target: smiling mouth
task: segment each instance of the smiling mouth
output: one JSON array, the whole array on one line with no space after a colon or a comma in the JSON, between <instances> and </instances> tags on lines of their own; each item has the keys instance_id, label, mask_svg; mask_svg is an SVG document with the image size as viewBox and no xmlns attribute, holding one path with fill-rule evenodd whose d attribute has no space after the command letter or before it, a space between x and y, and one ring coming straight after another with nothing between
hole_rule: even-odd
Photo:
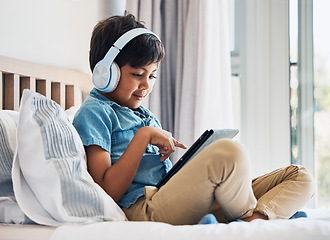
<instances>
[{"instance_id":1,"label":"smiling mouth","mask_svg":"<svg viewBox=\"0 0 330 240\"><path fill-rule=\"evenodd\" d=\"M133 94L133 96L139 100L141 100L145 98L145 95Z\"/></svg>"}]
</instances>

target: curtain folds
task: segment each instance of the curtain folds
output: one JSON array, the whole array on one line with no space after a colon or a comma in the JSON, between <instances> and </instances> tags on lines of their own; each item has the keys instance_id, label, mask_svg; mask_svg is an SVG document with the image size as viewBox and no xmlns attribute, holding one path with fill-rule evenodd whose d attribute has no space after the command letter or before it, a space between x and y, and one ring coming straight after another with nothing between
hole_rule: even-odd
<instances>
[{"instance_id":1,"label":"curtain folds","mask_svg":"<svg viewBox=\"0 0 330 240\"><path fill-rule=\"evenodd\" d=\"M146 27L151 30L155 33L163 40L162 33L161 18L161 14L160 10L161 0L126 0L126 9L129 13L134 14L136 18L145 23ZM162 96L161 89L161 84L159 84L161 77L160 77L162 70L163 65L161 63L158 72L157 81L152 92L148 98L144 101L143 105L149 108L162 122L163 116L161 110L162 108L161 103L162 99L161 94Z\"/></svg>"},{"instance_id":2,"label":"curtain folds","mask_svg":"<svg viewBox=\"0 0 330 240\"><path fill-rule=\"evenodd\" d=\"M127 10L140 20L145 22L148 28L152 30L160 36L165 47L166 54L159 70L157 82L154 89L145 105L162 121L163 128L173 133L175 138L189 146L205 129L214 128L230 128L234 127L234 121L230 59L229 7L227 1L211 0L174 0L170 1L160 0L127 0ZM182 152L179 148L172 157L174 161Z\"/></svg>"}]
</instances>

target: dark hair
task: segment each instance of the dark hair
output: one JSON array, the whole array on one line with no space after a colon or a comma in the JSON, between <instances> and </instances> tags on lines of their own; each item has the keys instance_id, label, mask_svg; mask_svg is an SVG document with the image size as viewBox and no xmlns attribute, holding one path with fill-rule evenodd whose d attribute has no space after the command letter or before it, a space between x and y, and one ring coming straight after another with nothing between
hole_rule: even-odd
<instances>
[{"instance_id":1,"label":"dark hair","mask_svg":"<svg viewBox=\"0 0 330 240\"><path fill-rule=\"evenodd\" d=\"M91 37L89 58L90 62L90 67L92 71L97 63L104 58L105 55L117 39L126 32L135 28L145 28L144 24L136 20L133 14L129 14L125 16L113 16L101 21L95 26ZM133 67L141 67L153 63L161 62L165 54L164 48L161 42L152 34L143 34L137 37L136 37L124 46L122 50L115 59L115 62L121 67L129 64Z\"/></svg>"}]
</instances>

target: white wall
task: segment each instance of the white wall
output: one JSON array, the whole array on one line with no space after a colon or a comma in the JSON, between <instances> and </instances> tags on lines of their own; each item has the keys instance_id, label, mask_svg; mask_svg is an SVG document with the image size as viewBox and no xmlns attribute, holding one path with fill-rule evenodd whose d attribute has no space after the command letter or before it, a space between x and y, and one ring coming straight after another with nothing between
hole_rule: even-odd
<instances>
[{"instance_id":1,"label":"white wall","mask_svg":"<svg viewBox=\"0 0 330 240\"><path fill-rule=\"evenodd\" d=\"M43 0L0 0L0 55L6 56L28 61L90 73L88 57L89 51L89 45L92 29L99 19L99 1L83 0L53 0L49 1Z\"/></svg>"},{"instance_id":2,"label":"white wall","mask_svg":"<svg viewBox=\"0 0 330 240\"><path fill-rule=\"evenodd\" d=\"M126 0L99 0L100 4L99 11L99 15L101 19L105 18L109 16L116 15L122 15L125 13L126 7Z\"/></svg>"}]
</instances>

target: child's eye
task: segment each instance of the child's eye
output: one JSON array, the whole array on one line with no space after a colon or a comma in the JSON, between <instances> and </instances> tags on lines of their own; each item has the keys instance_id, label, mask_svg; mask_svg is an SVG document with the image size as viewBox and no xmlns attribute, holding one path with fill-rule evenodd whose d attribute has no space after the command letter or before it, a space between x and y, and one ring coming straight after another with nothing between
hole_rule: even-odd
<instances>
[{"instance_id":1,"label":"child's eye","mask_svg":"<svg viewBox=\"0 0 330 240\"><path fill-rule=\"evenodd\" d=\"M138 77L142 77L142 74L139 74L133 73L133 76Z\"/></svg>"},{"instance_id":2,"label":"child's eye","mask_svg":"<svg viewBox=\"0 0 330 240\"><path fill-rule=\"evenodd\" d=\"M142 74L132 73L133 76L137 78L140 78L144 75ZM149 79L154 80L158 77L154 75L150 75L149 78Z\"/></svg>"}]
</instances>

